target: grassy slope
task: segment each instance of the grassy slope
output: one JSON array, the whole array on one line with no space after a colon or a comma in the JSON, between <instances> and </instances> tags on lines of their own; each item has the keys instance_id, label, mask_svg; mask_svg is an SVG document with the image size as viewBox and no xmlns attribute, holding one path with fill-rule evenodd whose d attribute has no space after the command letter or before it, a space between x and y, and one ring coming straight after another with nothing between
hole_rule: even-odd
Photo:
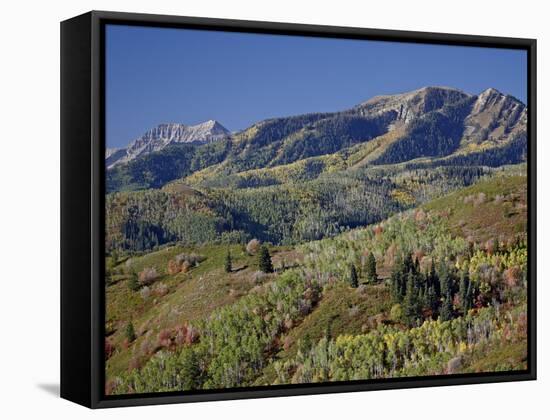
<instances>
[{"instance_id":1,"label":"grassy slope","mask_svg":"<svg viewBox=\"0 0 550 420\"><path fill-rule=\"evenodd\" d=\"M503 343L498 346L490 346L488 345L476 350L473 354L467 356L465 362L463 363L464 367L460 369L460 373L473 373L497 371L523 370L527 369L527 349L525 341L517 341L519 342Z\"/></svg>"},{"instance_id":2,"label":"grassy slope","mask_svg":"<svg viewBox=\"0 0 550 420\"><path fill-rule=\"evenodd\" d=\"M510 176L498 175L490 179L483 181L433 201L423 206L426 210L439 212L447 215L449 225L453 234L467 238L470 237L479 242L500 237L506 237L526 231L527 213L527 190L526 177L518 175Z\"/></svg>"},{"instance_id":3,"label":"grassy slope","mask_svg":"<svg viewBox=\"0 0 550 420\"><path fill-rule=\"evenodd\" d=\"M107 328L114 331L109 340L119 349L107 362L107 375L114 375L126 369L135 348L139 348L146 340L154 342L162 329L183 325L208 316L216 308L233 303L255 286L251 276L257 269L257 257L248 255L239 245L209 245L204 247L185 248L174 246L131 259L131 266L138 272L147 267L155 267L160 276L150 287L152 291L151 296L144 299L139 292L132 292L128 287L128 275L117 275L106 291L107 311ZM207 258L188 272L169 275L166 270L169 260L178 254L193 252ZM283 247L272 250L274 268L279 267L283 258L286 264L294 262L299 256L293 251ZM122 346L124 338L124 330L127 320L132 320L137 334L137 340L130 349L124 350ZM223 270L226 252L229 248L233 261L233 273L227 273ZM158 297L154 292L155 286L162 283L168 287L168 294Z\"/></svg>"}]
</instances>

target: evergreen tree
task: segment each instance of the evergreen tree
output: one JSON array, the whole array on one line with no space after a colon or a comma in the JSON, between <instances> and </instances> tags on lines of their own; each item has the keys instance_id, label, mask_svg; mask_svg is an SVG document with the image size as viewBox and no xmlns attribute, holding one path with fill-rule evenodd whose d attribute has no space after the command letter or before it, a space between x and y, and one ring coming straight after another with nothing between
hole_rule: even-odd
<instances>
[{"instance_id":1,"label":"evergreen tree","mask_svg":"<svg viewBox=\"0 0 550 420\"><path fill-rule=\"evenodd\" d=\"M432 312L432 318L436 318L438 307L438 299L437 297L433 286L432 286L428 288L426 295L426 305Z\"/></svg>"},{"instance_id":2,"label":"evergreen tree","mask_svg":"<svg viewBox=\"0 0 550 420\"><path fill-rule=\"evenodd\" d=\"M127 323L125 330L125 336L129 343L133 342L136 338L135 330L132 322L131 321Z\"/></svg>"},{"instance_id":3,"label":"evergreen tree","mask_svg":"<svg viewBox=\"0 0 550 420\"><path fill-rule=\"evenodd\" d=\"M399 303L401 302L403 297L401 293L401 279L402 273L398 270L393 270L391 274L390 281L390 290L393 302L395 303Z\"/></svg>"},{"instance_id":4,"label":"evergreen tree","mask_svg":"<svg viewBox=\"0 0 550 420\"><path fill-rule=\"evenodd\" d=\"M417 322L420 317L421 312L421 308L419 304L418 295L415 285L416 279L413 271L411 270L407 277L407 281L406 292L404 300L404 315L407 321L410 326L414 326Z\"/></svg>"},{"instance_id":5,"label":"evergreen tree","mask_svg":"<svg viewBox=\"0 0 550 420\"><path fill-rule=\"evenodd\" d=\"M436 299L440 299L441 295L440 279L436 271L436 267L434 259L432 258L429 276L428 282L429 286L433 287L433 291L436 297Z\"/></svg>"},{"instance_id":6,"label":"evergreen tree","mask_svg":"<svg viewBox=\"0 0 550 420\"><path fill-rule=\"evenodd\" d=\"M371 252L370 252L367 258L366 268L367 272L366 274L369 281L370 282L376 282L378 278L376 270L376 260L373 253Z\"/></svg>"},{"instance_id":7,"label":"evergreen tree","mask_svg":"<svg viewBox=\"0 0 550 420\"><path fill-rule=\"evenodd\" d=\"M416 258L414 260L414 266L413 264L414 270L415 273L419 273L420 271L420 265L419 260L420 259Z\"/></svg>"},{"instance_id":8,"label":"evergreen tree","mask_svg":"<svg viewBox=\"0 0 550 420\"><path fill-rule=\"evenodd\" d=\"M404 267L403 260L398 256L394 264L390 278L390 285L392 298L394 303L401 303L403 299L403 292L402 294L403 289L402 285L403 281L403 271Z\"/></svg>"},{"instance_id":9,"label":"evergreen tree","mask_svg":"<svg viewBox=\"0 0 550 420\"><path fill-rule=\"evenodd\" d=\"M444 298L440 313L441 320L444 321L448 321L452 319L453 317L453 310L452 299L450 295L446 295Z\"/></svg>"},{"instance_id":10,"label":"evergreen tree","mask_svg":"<svg viewBox=\"0 0 550 420\"><path fill-rule=\"evenodd\" d=\"M432 287L434 286L436 274L435 269L435 263L433 258L432 256L430 269L427 275L427 279L428 287Z\"/></svg>"},{"instance_id":11,"label":"evergreen tree","mask_svg":"<svg viewBox=\"0 0 550 420\"><path fill-rule=\"evenodd\" d=\"M401 271L400 282L400 286L401 290L400 291L402 298L404 298L406 294L406 290L408 277L408 274L413 270L412 259L406 257L403 261Z\"/></svg>"},{"instance_id":12,"label":"evergreen tree","mask_svg":"<svg viewBox=\"0 0 550 420\"><path fill-rule=\"evenodd\" d=\"M428 306L427 303L427 289L425 285L422 285L418 290L418 304L420 308L423 308Z\"/></svg>"},{"instance_id":13,"label":"evergreen tree","mask_svg":"<svg viewBox=\"0 0 550 420\"><path fill-rule=\"evenodd\" d=\"M448 267L446 262L442 260L440 264L439 271L438 275L439 275L440 286L441 292L441 296L444 298L452 295L452 286L451 279Z\"/></svg>"},{"instance_id":14,"label":"evergreen tree","mask_svg":"<svg viewBox=\"0 0 550 420\"><path fill-rule=\"evenodd\" d=\"M262 272L267 273L273 273L274 269L273 268L271 257L268 249L266 245L265 244L261 246L259 254L259 268Z\"/></svg>"},{"instance_id":15,"label":"evergreen tree","mask_svg":"<svg viewBox=\"0 0 550 420\"><path fill-rule=\"evenodd\" d=\"M466 313L473 307L474 299L474 286L470 280L468 283L468 287L466 293L464 311Z\"/></svg>"},{"instance_id":16,"label":"evergreen tree","mask_svg":"<svg viewBox=\"0 0 550 420\"><path fill-rule=\"evenodd\" d=\"M130 290L134 291L138 291L140 287L138 280L138 276L136 272L132 270L131 274L130 272L130 277L128 281L128 286Z\"/></svg>"},{"instance_id":17,"label":"evergreen tree","mask_svg":"<svg viewBox=\"0 0 550 420\"><path fill-rule=\"evenodd\" d=\"M412 259L412 255L408 252L407 252L403 262L403 273L406 274L410 272L408 271L414 270L414 264Z\"/></svg>"},{"instance_id":18,"label":"evergreen tree","mask_svg":"<svg viewBox=\"0 0 550 420\"><path fill-rule=\"evenodd\" d=\"M442 320L445 321L449 320L453 318L453 280L447 264L443 259L440 264L439 270L438 274L440 283L441 297L443 300L440 310L440 315Z\"/></svg>"},{"instance_id":19,"label":"evergreen tree","mask_svg":"<svg viewBox=\"0 0 550 420\"><path fill-rule=\"evenodd\" d=\"M224 267L226 273L231 273L232 271L232 259L230 251L228 250L226 254L225 262Z\"/></svg>"},{"instance_id":20,"label":"evergreen tree","mask_svg":"<svg viewBox=\"0 0 550 420\"><path fill-rule=\"evenodd\" d=\"M351 264L350 269L349 284L350 282L351 287L356 288L357 288L359 284L358 280L358 276L356 268L354 264Z\"/></svg>"},{"instance_id":21,"label":"evergreen tree","mask_svg":"<svg viewBox=\"0 0 550 420\"><path fill-rule=\"evenodd\" d=\"M460 304L461 304L464 314L470 309L468 292L468 290L470 287L470 283L467 271L463 271L461 274L459 289Z\"/></svg>"}]
</instances>

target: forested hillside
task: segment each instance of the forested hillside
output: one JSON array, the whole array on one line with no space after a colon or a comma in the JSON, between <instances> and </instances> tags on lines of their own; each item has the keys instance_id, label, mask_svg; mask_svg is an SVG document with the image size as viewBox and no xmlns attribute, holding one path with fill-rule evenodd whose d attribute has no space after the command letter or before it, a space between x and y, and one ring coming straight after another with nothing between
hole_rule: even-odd
<instances>
[{"instance_id":1,"label":"forested hillside","mask_svg":"<svg viewBox=\"0 0 550 420\"><path fill-rule=\"evenodd\" d=\"M526 359L526 177L503 173L372 225L294 247L270 247L274 273L263 274L257 267L259 251L253 247L241 248L237 245L205 245L189 248L173 247L140 257L110 257L111 276L108 291L108 392L120 393L217 388L278 383L295 383L481 371L525 369ZM229 254L231 259L229 271L224 261ZM133 320L129 335L127 319ZM132 276L140 276L132 287Z\"/></svg>"},{"instance_id":2,"label":"forested hillside","mask_svg":"<svg viewBox=\"0 0 550 420\"><path fill-rule=\"evenodd\" d=\"M245 179L228 178L225 187L192 189L182 184L169 185L161 190L113 193L107 196L106 205L108 214L106 244L107 250L149 251L160 245L175 242L185 245L195 245L208 242L223 243L239 243L256 238L276 244L292 244L335 235L348 229L376 222L397 212L417 205L448 191L471 184L481 177L495 171L487 167L443 167L433 170L414 170L390 168L365 169L361 168L327 174L312 180L293 179L290 183L271 178L272 182L252 176Z\"/></svg>"}]
</instances>

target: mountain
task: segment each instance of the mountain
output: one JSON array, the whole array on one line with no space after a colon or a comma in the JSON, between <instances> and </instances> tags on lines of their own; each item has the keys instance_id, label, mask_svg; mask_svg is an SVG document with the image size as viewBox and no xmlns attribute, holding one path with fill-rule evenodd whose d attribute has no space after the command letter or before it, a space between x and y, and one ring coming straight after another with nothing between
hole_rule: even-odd
<instances>
[{"instance_id":1,"label":"mountain","mask_svg":"<svg viewBox=\"0 0 550 420\"><path fill-rule=\"evenodd\" d=\"M106 159L108 168L119 171L107 176L117 181L110 184L113 190L158 187L169 181L186 177L184 183L200 183L212 186L221 184L236 174L247 174L251 171L270 171L296 163L306 172L298 178L312 179L330 169L327 162L338 161L341 169L407 163L411 165L478 165L494 167L523 161L526 149L527 107L517 99L490 88L477 95L471 95L460 90L447 87L426 87L411 92L374 97L352 108L338 112L309 114L270 119L261 121L238 133L231 135L218 123L212 121L193 127L174 125L159 126L133 142L127 149L112 151ZM190 151L170 149L170 159L178 159L178 164L161 166L163 174L150 183L142 174L157 174L160 161L166 158L165 147L182 143L198 145L189 156ZM226 141L216 149L215 158L208 157L205 142L222 139ZM132 165L117 164L134 161ZM178 158L184 154L188 156L183 160ZM194 156L195 152L201 157L197 160Z\"/></svg>"},{"instance_id":2,"label":"mountain","mask_svg":"<svg viewBox=\"0 0 550 420\"><path fill-rule=\"evenodd\" d=\"M107 168L111 168L118 164L130 162L138 157L154 152L160 151L170 145L177 144L205 144L217 141L226 138L230 136L230 132L218 122L214 120L210 120L199 124L191 126L173 123L167 124L161 124L149 130L140 137L131 142L126 148L118 149L107 149L106 154L106 164Z\"/></svg>"},{"instance_id":3,"label":"mountain","mask_svg":"<svg viewBox=\"0 0 550 420\"><path fill-rule=\"evenodd\" d=\"M471 110L464 123L463 143L477 143L485 141L505 142L513 135L526 130L527 122L527 109L525 105L515 98L509 95L504 95L495 89L489 88L476 97Z\"/></svg>"},{"instance_id":4,"label":"mountain","mask_svg":"<svg viewBox=\"0 0 550 420\"><path fill-rule=\"evenodd\" d=\"M508 146L515 142L519 137L522 143L526 145L527 110L524 104L511 96L503 94L494 89L487 89L477 96L471 95L462 96L456 101L438 102L439 108L417 115L405 127L403 134L392 141L385 144L382 153L371 163L378 164L391 164L409 161L418 158L439 158L452 156L457 154L472 153L497 147ZM496 162L488 166L498 166L504 164Z\"/></svg>"},{"instance_id":5,"label":"mountain","mask_svg":"<svg viewBox=\"0 0 550 420\"><path fill-rule=\"evenodd\" d=\"M493 88L486 89L478 95L470 95L459 90L445 87L426 87L418 90L402 94L375 97L368 101L355 107L361 115L367 116L380 115L386 113L393 113L394 121L387 129L391 131L399 127L422 119L433 112L448 114L453 111L462 111L460 115L456 114L455 118L463 129L461 133L461 143L480 142L488 140L501 141L506 141L511 134L526 128L527 118L527 108L523 103L510 95L506 95Z\"/></svg>"},{"instance_id":6,"label":"mountain","mask_svg":"<svg viewBox=\"0 0 550 420\"><path fill-rule=\"evenodd\" d=\"M361 115L366 116L379 115L385 113L392 113L394 117L394 122L391 130L399 123L408 123L420 117L429 112L440 110L446 105L456 103L467 99L472 96L459 90L445 87L426 87L417 90L401 94L377 96L353 108Z\"/></svg>"},{"instance_id":7,"label":"mountain","mask_svg":"<svg viewBox=\"0 0 550 420\"><path fill-rule=\"evenodd\" d=\"M464 155L471 156L478 165L495 166L523 161L523 152L526 148L526 122L527 110L524 104L511 96L489 89L478 95L471 95L456 89L443 87L427 87L418 90L401 94L375 97L348 110L334 113L312 114L267 120L255 124L243 132L234 135L232 148L223 162L207 168L191 177L190 181L210 184L215 179L225 179L231 175L253 170L261 171L303 161L303 166L319 168L319 163L325 164L327 160L343 162L344 167L355 166L390 165L419 160L448 159L441 164L448 164L459 157L464 165Z\"/></svg>"}]
</instances>

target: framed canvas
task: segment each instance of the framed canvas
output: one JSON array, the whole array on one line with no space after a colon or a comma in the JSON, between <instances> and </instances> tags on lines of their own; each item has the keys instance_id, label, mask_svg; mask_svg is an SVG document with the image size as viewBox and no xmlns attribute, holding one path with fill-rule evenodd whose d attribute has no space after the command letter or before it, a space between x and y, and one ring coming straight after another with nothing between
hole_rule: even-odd
<instances>
[{"instance_id":1,"label":"framed canvas","mask_svg":"<svg viewBox=\"0 0 550 420\"><path fill-rule=\"evenodd\" d=\"M536 40L105 12L91 12L61 23L61 396L91 408L529 380L536 379L536 188Z\"/></svg>"}]
</instances>

